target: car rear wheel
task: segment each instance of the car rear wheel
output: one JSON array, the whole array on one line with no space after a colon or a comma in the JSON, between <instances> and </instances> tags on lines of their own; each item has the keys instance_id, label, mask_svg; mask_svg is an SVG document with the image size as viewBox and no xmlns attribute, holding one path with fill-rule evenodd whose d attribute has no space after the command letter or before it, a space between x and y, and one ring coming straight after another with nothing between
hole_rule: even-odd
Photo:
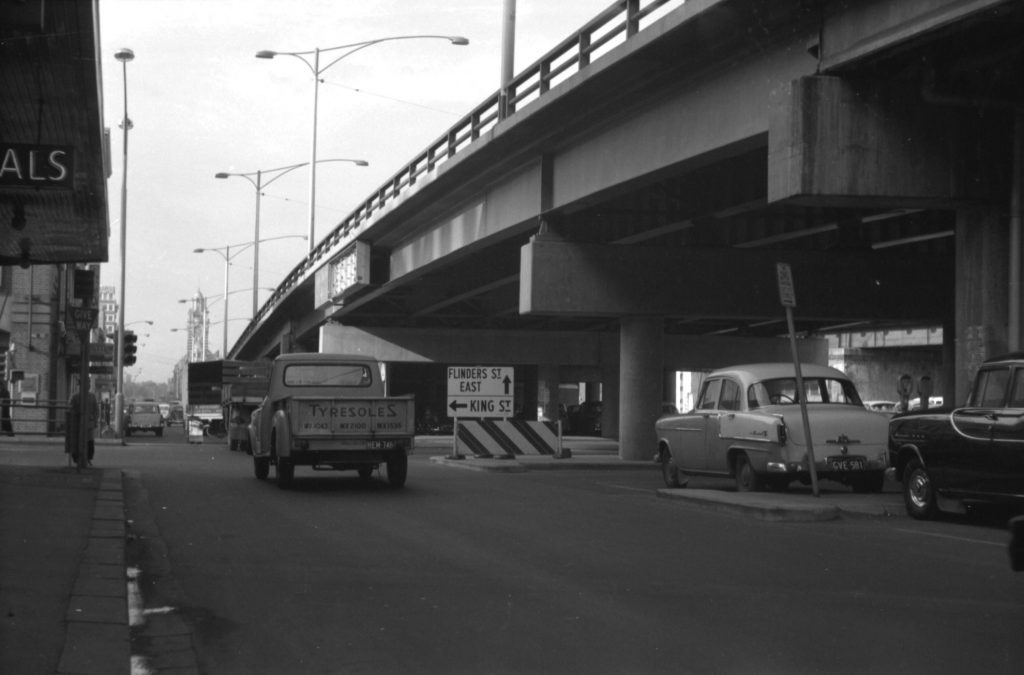
<instances>
[{"instance_id":1,"label":"car rear wheel","mask_svg":"<svg viewBox=\"0 0 1024 675\"><path fill-rule=\"evenodd\" d=\"M902 479L905 506L909 515L915 519L924 520L934 518L938 512L934 486L928 471L919 461L914 460L906 468Z\"/></svg>"},{"instance_id":2,"label":"car rear wheel","mask_svg":"<svg viewBox=\"0 0 1024 675\"><path fill-rule=\"evenodd\" d=\"M685 481L681 480L678 468L674 462L668 449L664 448L659 452L659 462L661 466L663 481L668 488L679 488L685 486Z\"/></svg>"},{"instance_id":3,"label":"car rear wheel","mask_svg":"<svg viewBox=\"0 0 1024 675\"><path fill-rule=\"evenodd\" d=\"M737 491L742 492L750 492L762 490L763 481L761 477L754 471L746 454L740 454L736 461L736 465L735 478Z\"/></svg>"}]
</instances>

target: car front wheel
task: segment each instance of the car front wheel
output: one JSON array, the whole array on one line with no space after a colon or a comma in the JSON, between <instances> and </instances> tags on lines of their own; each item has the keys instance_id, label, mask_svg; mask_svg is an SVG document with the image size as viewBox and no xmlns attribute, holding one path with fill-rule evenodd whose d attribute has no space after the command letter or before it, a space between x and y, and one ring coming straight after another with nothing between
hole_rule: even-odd
<instances>
[{"instance_id":1,"label":"car front wheel","mask_svg":"<svg viewBox=\"0 0 1024 675\"><path fill-rule=\"evenodd\" d=\"M919 461L914 460L905 469L902 482L905 506L909 515L915 519L924 520L934 518L937 514L937 503L933 482L926 468Z\"/></svg>"},{"instance_id":2,"label":"car front wheel","mask_svg":"<svg viewBox=\"0 0 1024 675\"><path fill-rule=\"evenodd\" d=\"M685 486L685 481L680 480L679 470L672 458L670 451L663 448L659 454L659 462L661 466L663 480L667 488L679 488Z\"/></svg>"}]
</instances>

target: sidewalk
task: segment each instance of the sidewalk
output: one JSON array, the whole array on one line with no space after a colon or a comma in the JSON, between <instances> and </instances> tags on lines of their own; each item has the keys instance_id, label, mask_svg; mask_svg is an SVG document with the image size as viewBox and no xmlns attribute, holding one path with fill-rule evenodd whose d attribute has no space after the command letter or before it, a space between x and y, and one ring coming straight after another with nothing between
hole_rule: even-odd
<instances>
[{"instance_id":1,"label":"sidewalk","mask_svg":"<svg viewBox=\"0 0 1024 675\"><path fill-rule=\"evenodd\" d=\"M130 672L130 643L125 562L126 525L121 471L100 466L80 471L68 466L62 438L0 437L0 643L0 673L55 673L73 675L104 675ZM120 441L96 441L99 446Z\"/></svg>"}]
</instances>

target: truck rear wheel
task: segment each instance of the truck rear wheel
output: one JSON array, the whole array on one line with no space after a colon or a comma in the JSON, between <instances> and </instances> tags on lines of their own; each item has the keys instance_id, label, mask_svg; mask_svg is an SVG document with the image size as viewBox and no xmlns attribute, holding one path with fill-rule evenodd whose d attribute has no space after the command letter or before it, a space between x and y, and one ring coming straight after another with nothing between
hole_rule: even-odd
<instances>
[{"instance_id":1,"label":"truck rear wheel","mask_svg":"<svg viewBox=\"0 0 1024 675\"><path fill-rule=\"evenodd\" d=\"M405 485L407 474L408 462L408 458L404 453L393 457L387 461L387 469L388 481L393 488L401 488Z\"/></svg>"},{"instance_id":2,"label":"truck rear wheel","mask_svg":"<svg viewBox=\"0 0 1024 675\"><path fill-rule=\"evenodd\" d=\"M288 489L292 483L294 475L294 466L289 460L278 458L276 465L276 477L278 486L282 489Z\"/></svg>"},{"instance_id":3,"label":"truck rear wheel","mask_svg":"<svg viewBox=\"0 0 1024 675\"><path fill-rule=\"evenodd\" d=\"M268 478L269 474L270 463L268 457L254 457L253 459L254 471L255 477L260 480L264 480Z\"/></svg>"}]
</instances>

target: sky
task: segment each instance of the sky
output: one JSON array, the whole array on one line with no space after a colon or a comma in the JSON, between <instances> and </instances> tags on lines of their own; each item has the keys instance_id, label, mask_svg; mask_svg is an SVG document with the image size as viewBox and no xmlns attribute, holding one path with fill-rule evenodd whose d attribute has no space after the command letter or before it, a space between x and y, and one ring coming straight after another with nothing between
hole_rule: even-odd
<instances>
[{"instance_id":1,"label":"sky","mask_svg":"<svg viewBox=\"0 0 1024 675\"><path fill-rule=\"evenodd\" d=\"M232 247L227 301L229 349L252 315L253 259L257 191L245 178L215 179L217 172L248 173L308 162L312 151L313 85L310 69L296 58L255 59L258 50L304 51L403 35L457 35L470 39L466 47L438 39L402 40L375 45L344 58L323 73L319 92L317 159L365 159L366 168L345 162L320 163L317 170L316 231L319 240L416 155L500 87L504 0L294 0L99 0L105 126L111 133L111 174L108 181L110 224L109 262L100 272L103 286L120 286L121 196L125 163L122 124L127 88L128 133L126 209L125 325L139 334L138 363L125 369L131 380L165 382L186 351L186 300L200 292L210 299L210 349L221 350L223 338L225 259L219 252L194 253L194 249ZM309 171L304 168L265 177L260 212L260 239L275 239L260 244L259 288L274 288L308 251ZM530 64L611 4L609 0L516 0L515 73ZM125 47L136 56L124 66L113 55ZM260 306L270 291L259 290Z\"/></svg>"}]
</instances>

